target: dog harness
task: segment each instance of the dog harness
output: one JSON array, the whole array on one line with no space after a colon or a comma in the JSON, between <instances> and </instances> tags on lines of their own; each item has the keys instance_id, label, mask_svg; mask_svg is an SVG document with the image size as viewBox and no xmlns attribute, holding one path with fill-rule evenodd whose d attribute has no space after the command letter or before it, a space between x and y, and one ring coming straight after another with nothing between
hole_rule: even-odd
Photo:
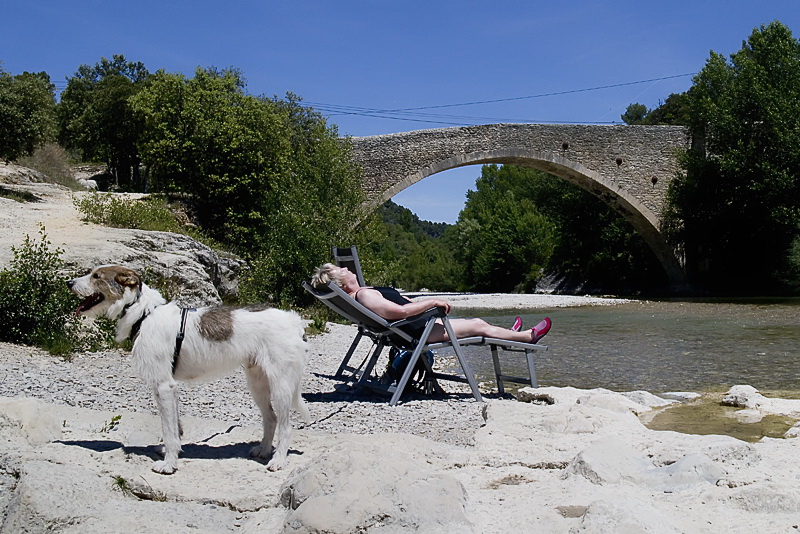
<instances>
[{"instance_id":1,"label":"dog harness","mask_svg":"<svg viewBox=\"0 0 800 534\"><path fill-rule=\"evenodd\" d=\"M176 338L175 348L174 350L172 362L172 373L174 374L179 362L179 358L182 345L185 335L186 322L188 313L196 311L196 308L181 308L181 320L179 329ZM149 312L144 314L132 325L129 337L132 343L134 342L139 333L143 321L149 316ZM124 307L120 316L120 320L127 313L128 309L132 304L129 304Z\"/></svg>"},{"instance_id":2,"label":"dog harness","mask_svg":"<svg viewBox=\"0 0 800 534\"><path fill-rule=\"evenodd\" d=\"M135 340L139 333L142 324L145 319L149 314L149 312L142 315L132 326L130 331L129 338L131 342L135 341ZM127 303L124 307L119 317L120 320L127 314L128 310L134 303Z\"/></svg>"},{"instance_id":3,"label":"dog harness","mask_svg":"<svg viewBox=\"0 0 800 534\"><path fill-rule=\"evenodd\" d=\"M196 311L196 308L181 308L181 321L179 330L176 336L176 341L172 364L172 372L174 376L178 364L182 343L185 337L185 327L188 313Z\"/></svg>"}]
</instances>

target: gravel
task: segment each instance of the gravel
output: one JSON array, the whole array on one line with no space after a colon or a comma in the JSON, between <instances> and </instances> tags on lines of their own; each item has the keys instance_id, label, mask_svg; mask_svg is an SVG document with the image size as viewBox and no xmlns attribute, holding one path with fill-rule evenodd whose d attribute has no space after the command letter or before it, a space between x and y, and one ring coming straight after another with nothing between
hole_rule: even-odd
<instances>
[{"instance_id":1,"label":"gravel","mask_svg":"<svg viewBox=\"0 0 800 534\"><path fill-rule=\"evenodd\" d=\"M302 391L313 420L307 428L324 432L368 434L384 432L410 433L438 441L467 446L472 444L475 430L483 424L483 404L476 402L462 384L446 382L442 386L451 395L427 397L422 395L405 396L399 406L388 406L388 398L364 389L354 390L342 381L332 377L356 332L355 327L329 323L329 333L309 338L309 359ZM115 412L129 411L158 414L149 390L133 371L129 353L121 350L76 354L68 361L31 347L0 343L0 396L38 398L51 403ZM261 417L250 395L243 372L236 372L213 381L182 384L180 394L183 415L221 420L244 426L261 425ZM295 415L292 422L296 429L305 426ZM362 341L364 352L370 343Z\"/></svg>"}]
</instances>

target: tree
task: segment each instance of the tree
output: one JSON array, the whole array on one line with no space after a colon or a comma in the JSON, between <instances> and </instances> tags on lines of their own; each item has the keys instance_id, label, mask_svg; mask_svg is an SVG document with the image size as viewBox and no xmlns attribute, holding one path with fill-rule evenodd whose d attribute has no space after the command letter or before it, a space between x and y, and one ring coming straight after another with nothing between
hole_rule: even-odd
<instances>
[{"instance_id":1,"label":"tree","mask_svg":"<svg viewBox=\"0 0 800 534\"><path fill-rule=\"evenodd\" d=\"M627 125L688 125L690 120L690 113L687 93L674 93L669 95L665 101L660 103L655 109L649 110L645 105L638 103L630 104L621 118Z\"/></svg>"},{"instance_id":2,"label":"tree","mask_svg":"<svg viewBox=\"0 0 800 534\"><path fill-rule=\"evenodd\" d=\"M69 79L58 106L59 142L69 150L78 150L83 161L93 161L107 163L110 172L115 178L115 186L145 190L146 186L139 175L140 160L137 144L143 125L133 113L128 101L143 88L149 74L142 62L129 62L121 55L114 55L111 60L104 58L93 66L81 65L73 77Z\"/></svg>"},{"instance_id":3,"label":"tree","mask_svg":"<svg viewBox=\"0 0 800 534\"><path fill-rule=\"evenodd\" d=\"M621 119L628 125L634 125L643 123L649 111L645 105L638 103L633 103L628 106L624 114L621 115Z\"/></svg>"},{"instance_id":4,"label":"tree","mask_svg":"<svg viewBox=\"0 0 800 534\"><path fill-rule=\"evenodd\" d=\"M361 258L379 261L378 265L370 265L368 283L381 284L411 290L418 290L424 288L440 291L457 291L463 286L460 265L455 259L454 252L456 247L446 235L452 226L445 223L434 223L421 220L408 209L398 205L390 200L378 209L377 213L381 220L376 224L380 229L380 234L360 245Z\"/></svg>"},{"instance_id":5,"label":"tree","mask_svg":"<svg viewBox=\"0 0 800 534\"><path fill-rule=\"evenodd\" d=\"M522 182L527 176L517 175L522 179L517 181L509 175L507 167L500 168L495 165L484 165L474 191L468 191L466 204L459 217L455 230L456 239L460 245L456 254L465 267L466 282L473 289L481 291L522 291L531 290L542 275L555 246L555 227L523 193L525 188Z\"/></svg>"},{"instance_id":6,"label":"tree","mask_svg":"<svg viewBox=\"0 0 800 534\"><path fill-rule=\"evenodd\" d=\"M670 94L664 102L654 109L648 112L642 124L653 125L689 125L691 112L689 105L689 96L690 90L684 93L676 93Z\"/></svg>"},{"instance_id":7,"label":"tree","mask_svg":"<svg viewBox=\"0 0 800 534\"><path fill-rule=\"evenodd\" d=\"M535 169L505 165L501 167L490 165L483 168L477 192L469 192L467 204L457 226L459 250L465 250L462 258L468 265L468 280L475 281L476 268L483 271L489 263L508 263L511 256L526 258L513 245L520 241L530 242L540 255L529 266L508 264L508 275L497 269L483 277L526 276L517 289L530 289L543 272L560 280L559 289L566 291L577 289L584 291L626 293L661 290L666 282L663 270L647 244L618 213L588 192L564 180ZM511 240L511 244L503 244L504 240ZM496 228L491 232L487 231L490 226Z\"/></svg>"},{"instance_id":8,"label":"tree","mask_svg":"<svg viewBox=\"0 0 800 534\"><path fill-rule=\"evenodd\" d=\"M20 75L13 76L0 68L0 158L10 161L26 155L31 155L35 149L53 138L55 123L55 105L54 86L45 72L35 73L26 72Z\"/></svg>"},{"instance_id":9,"label":"tree","mask_svg":"<svg viewBox=\"0 0 800 534\"><path fill-rule=\"evenodd\" d=\"M319 114L301 106L298 99L291 94L284 100L246 95L244 78L238 70L197 69L194 78L159 71L150 78L145 89L131 99L132 107L145 125L139 146L143 161L150 171L154 187L162 192L185 192L203 229L216 239L231 246L252 261L251 275L245 278L243 295L246 300L272 300L289 303L296 302L304 296L298 280L308 276L312 268L329 257L331 243L350 241L363 214L360 207L363 199L359 171L351 161L348 142L340 141L336 129L328 126Z\"/></svg>"},{"instance_id":10,"label":"tree","mask_svg":"<svg viewBox=\"0 0 800 534\"><path fill-rule=\"evenodd\" d=\"M728 60L713 51L688 94L690 113L689 126L697 148L684 155L682 175L671 184L670 196L673 240L686 251L687 268L694 283L719 291L751 292L776 290L781 276L777 271L789 259L792 242L797 238L800 219L800 42L792 37L791 31L778 21L754 30L747 42Z\"/></svg>"},{"instance_id":11,"label":"tree","mask_svg":"<svg viewBox=\"0 0 800 534\"><path fill-rule=\"evenodd\" d=\"M289 149L289 142L280 115L256 98L245 94L242 74L234 70L197 69L194 78L160 71L154 74L144 90L132 100L132 106L145 125L139 144L143 159L150 172L155 190L189 194L200 224L214 238L240 246L261 243L269 230L260 210L252 208L266 204L268 192L280 189L275 173Z\"/></svg>"},{"instance_id":12,"label":"tree","mask_svg":"<svg viewBox=\"0 0 800 534\"><path fill-rule=\"evenodd\" d=\"M349 141L340 139L336 127L328 125L320 114L303 106L295 95L290 94L284 99L261 99L265 106L272 106L281 118L279 131L281 152L275 153L269 168L271 177L263 215L268 231L262 251L260 266L267 275L264 280L272 294L282 301L296 302L309 296L300 289L299 279L308 278L313 267L328 259L332 244L356 242L356 235L367 221L362 206L364 199L360 169L352 162Z\"/></svg>"}]
</instances>

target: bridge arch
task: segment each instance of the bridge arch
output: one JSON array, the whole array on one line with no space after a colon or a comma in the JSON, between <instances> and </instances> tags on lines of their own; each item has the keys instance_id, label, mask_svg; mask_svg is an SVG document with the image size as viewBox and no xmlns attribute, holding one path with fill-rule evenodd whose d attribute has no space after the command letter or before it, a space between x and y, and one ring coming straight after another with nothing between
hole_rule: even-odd
<instances>
[{"instance_id":1,"label":"bridge arch","mask_svg":"<svg viewBox=\"0 0 800 534\"><path fill-rule=\"evenodd\" d=\"M352 139L354 156L364 169L366 190L369 206L378 206L404 189L436 173L463 166L485 164L507 164L538 169L568 181L595 195L622 215L644 239L661 263L673 291L680 292L687 290L684 271L678 258L659 230L667 187L677 170L677 149L689 145L685 129L678 127L621 127L570 125L485 125L478 127L448 128Z\"/></svg>"}]
</instances>

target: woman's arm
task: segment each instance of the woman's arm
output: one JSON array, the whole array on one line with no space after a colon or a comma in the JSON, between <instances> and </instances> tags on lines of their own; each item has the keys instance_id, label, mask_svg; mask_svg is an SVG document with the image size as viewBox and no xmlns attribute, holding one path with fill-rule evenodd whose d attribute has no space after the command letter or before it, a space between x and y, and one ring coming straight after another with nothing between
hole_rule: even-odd
<instances>
[{"instance_id":1,"label":"woman's arm","mask_svg":"<svg viewBox=\"0 0 800 534\"><path fill-rule=\"evenodd\" d=\"M384 298L379 291L369 288L362 288L358 293L358 301L371 310L385 319L393 321L398 320L417 315L433 307L444 307L446 312L449 313L451 309L451 305L444 299L428 299L416 301L410 301L405 305L400 305L392 302Z\"/></svg>"}]
</instances>

